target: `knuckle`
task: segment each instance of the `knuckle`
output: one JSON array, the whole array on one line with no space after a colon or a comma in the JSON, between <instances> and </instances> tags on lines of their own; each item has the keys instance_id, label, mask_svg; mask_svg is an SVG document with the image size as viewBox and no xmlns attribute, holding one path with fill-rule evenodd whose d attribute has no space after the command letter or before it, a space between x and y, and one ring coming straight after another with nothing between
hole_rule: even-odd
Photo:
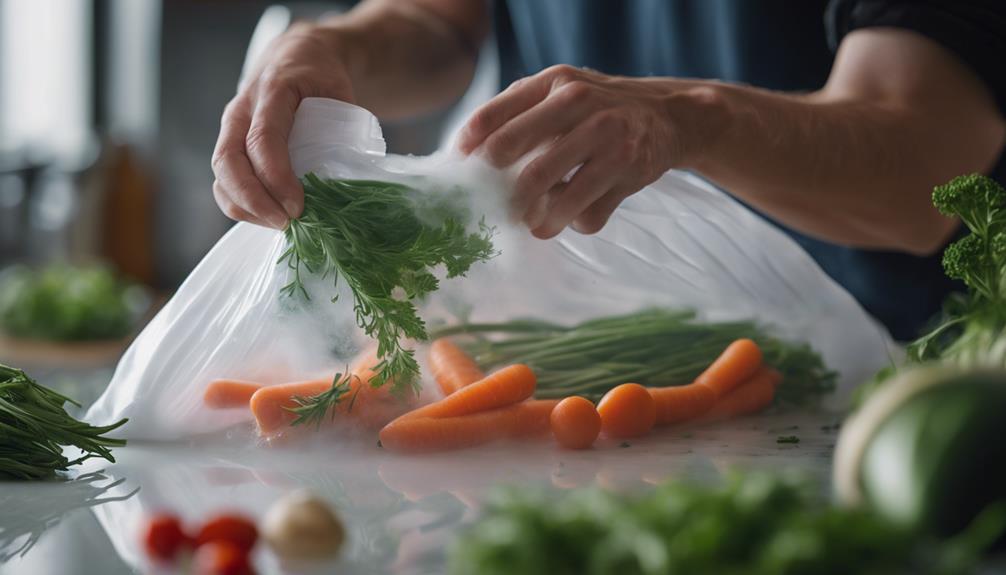
<instances>
[{"instance_id":1,"label":"knuckle","mask_svg":"<svg viewBox=\"0 0 1006 575\"><path fill-rule=\"evenodd\" d=\"M251 126L247 134L245 143L249 153L254 153L261 152L267 146L274 135L273 131L259 124Z\"/></svg>"},{"instance_id":2,"label":"knuckle","mask_svg":"<svg viewBox=\"0 0 1006 575\"><path fill-rule=\"evenodd\" d=\"M216 176L219 176L231 159L233 155L233 151L223 147L221 147L215 150L211 158L211 169Z\"/></svg>"},{"instance_id":3,"label":"knuckle","mask_svg":"<svg viewBox=\"0 0 1006 575\"><path fill-rule=\"evenodd\" d=\"M618 160L622 162L628 162L636 159L639 153L640 146L637 138L629 137L621 139L615 147L615 155Z\"/></svg>"},{"instance_id":4,"label":"knuckle","mask_svg":"<svg viewBox=\"0 0 1006 575\"><path fill-rule=\"evenodd\" d=\"M556 92L556 97L560 98L562 103L568 104L582 100L588 97L592 91L589 83L581 80L573 80L560 87Z\"/></svg>"},{"instance_id":5,"label":"knuckle","mask_svg":"<svg viewBox=\"0 0 1006 575\"><path fill-rule=\"evenodd\" d=\"M569 81L576 77L579 71L573 66L566 64L557 64L559 65L554 65L544 70L543 74L550 78L554 81L558 81L562 82Z\"/></svg>"},{"instance_id":6,"label":"knuckle","mask_svg":"<svg viewBox=\"0 0 1006 575\"><path fill-rule=\"evenodd\" d=\"M479 133L483 133L493 125L493 115L492 111L486 108L482 108L475 112L470 119L468 123L470 130Z\"/></svg>"}]
</instances>

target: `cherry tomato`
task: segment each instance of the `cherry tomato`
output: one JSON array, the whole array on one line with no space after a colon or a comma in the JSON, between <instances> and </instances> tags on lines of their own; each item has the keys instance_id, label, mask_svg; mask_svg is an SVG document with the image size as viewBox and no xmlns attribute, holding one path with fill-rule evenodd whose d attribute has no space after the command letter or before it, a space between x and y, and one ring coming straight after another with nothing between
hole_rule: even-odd
<instances>
[{"instance_id":1,"label":"cherry tomato","mask_svg":"<svg viewBox=\"0 0 1006 575\"><path fill-rule=\"evenodd\" d=\"M189 536L184 532L180 519L176 516L169 514L161 514L151 517L148 521L144 535L144 544L148 555L152 558L160 561L169 562L174 561L180 551L191 546L192 542Z\"/></svg>"},{"instance_id":2,"label":"cherry tomato","mask_svg":"<svg viewBox=\"0 0 1006 575\"><path fill-rule=\"evenodd\" d=\"M199 531L195 539L195 543L197 547L213 542L228 542L247 552L251 550L258 538L258 531L254 522L244 516L232 514L223 514L210 519L205 523Z\"/></svg>"},{"instance_id":3,"label":"cherry tomato","mask_svg":"<svg viewBox=\"0 0 1006 575\"><path fill-rule=\"evenodd\" d=\"M198 547L193 558L192 571L195 575L252 575L254 572L251 566L247 550L231 542L225 541L212 541Z\"/></svg>"}]
</instances>

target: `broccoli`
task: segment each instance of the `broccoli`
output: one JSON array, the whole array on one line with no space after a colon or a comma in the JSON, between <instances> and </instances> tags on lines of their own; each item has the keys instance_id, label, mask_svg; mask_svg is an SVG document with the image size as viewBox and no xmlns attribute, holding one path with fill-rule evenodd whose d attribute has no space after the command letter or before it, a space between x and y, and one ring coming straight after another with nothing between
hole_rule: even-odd
<instances>
[{"instance_id":1,"label":"broccoli","mask_svg":"<svg viewBox=\"0 0 1006 575\"><path fill-rule=\"evenodd\" d=\"M947 246L941 262L948 277L960 280L969 288L966 294L953 294L944 305L944 313L934 330L909 345L909 359L916 362L938 360L961 364L982 364L1006 366L1006 283L1006 189L990 178L979 174L959 176L946 184L935 188L932 197L934 205L942 214L960 218L971 233Z\"/></svg>"},{"instance_id":2,"label":"broccoli","mask_svg":"<svg viewBox=\"0 0 1006 575\"><path fill-rule=\"evenodd\" d=\"M960 217L972 233L947 247L943 257L943 265L948 277L961 280L978 295L988 300L1003 300L1002 287L1003 271L1006 267L1006 190L991 178L978 174L957 177L945 185L936 187L933 193L933 204L943 215Z\"/></svg>"}]
</instances>

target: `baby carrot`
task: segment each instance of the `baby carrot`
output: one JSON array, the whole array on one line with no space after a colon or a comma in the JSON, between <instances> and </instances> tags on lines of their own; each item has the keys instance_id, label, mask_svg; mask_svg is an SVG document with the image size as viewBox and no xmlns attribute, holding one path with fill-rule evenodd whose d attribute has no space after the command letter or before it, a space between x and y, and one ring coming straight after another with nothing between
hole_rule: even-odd
<instances>
[{"instance_id":1,"label":"baby carrot","mask_svg":"<svg viewBox=\"0 0 1006 575\"><path fill-rule=\"evenodd\" d=\"M423 452L458 449L480 445L498 440L511 439L542 434L548 431L550 423L550 415L558 400L530 400L494 409L449 417L402 417L380 431L381 446L390 450L401 452Z\"/></svg>"},{"instance_id":2,"label":"baby carrot","mask_svg":"<svg viewBox=\"0 0 1006 575\"><path fill-rule=\"evenodd\" d=\"M771 405L774 398L774 392L782 377L778 371L764 366L750 379L722 398L701 418L705 421L714 421L732 418L759 412Z\"/></svg>"},{"instance_id":3,"label":"baby carrot","mask_svg":"<svg viewBox=\"0 0 1006 575\"><path fill-rule=\"evenodd\" d=\"M683 386L674 386L649 389L656 405L656 420L658 424L671 424L697 418L711 409L719 399L753 376L762 365L762 352L755 342L749 339L738 339L730 344L711 365L690 384Z\"/></svg>"},{"instance_id":4,"label":"baby carrot","mask_svg":"<svg viewBox=\"0 0 1006 575\"><path fill-rule=\"evenodd\" d=\"M552 432L558 443L562 446L569 449L583 449L589 447L593 444L600 432L602 424L601 418L592 402L583 397L573 396L561 400L551 412L550 421Z\"/></svg>"},{"instance_id":5,"label":"baby carrot","mask_svg":"<svg viewBox=\"0 0 1006 575\"><path fill-rule=\"evenodd\" d=\"M203 399L206 406L213 409L240 408L248 408L251 396L263 386L257 383L239 380L218 379L210 382L204 393Z\"/></svg>"},{"instance_id":6,"label":"baby carrot","mask_svg":"<svg viewBox=\"0 0 1006 575\"><path fill-rule=\"evenodd\" d=\"M489 410L514 404L532 396L536 386L536 379L532 370L524 364L515 364L503 368L470 385L465 386L437 402L427 405L405 415L402 418L427 417L438 418L465 415Z\"/></svg>"},{"instance_id":7,"label":"baby carrot","mask_svg":"<svg viewBox=\"0 0 1006 575\"><path fill-rule=\"evenodd\" d=\"M607 392L596 406L602 422L602 429L606 435L615 438L628 438L641 436L650 431L656 421L656 409L655 402L647 388L634 383L627 383L618 386Z\"/></svg>"},{"instance_id":8,"label":"baby carrot","mask_svg":"<svg viewBox=\"0 0 1006 575\"><path fill-rule=\"evenodd\" d=\"M446 338L440 338L433 342L430 347L428 359L430 368L433 376L444 396L448 396L462 388L483 379L485 375L473 359L459 347Z\"/></svg>"},{"instance_id":9,"label":"baby carrot","mask_svg":"<svg viewBox=\"0 0 1006 575\"><path fill-rule=\"evenodd\" d=\"M350 371L353 375L349 380L349 390L335 410L344 415L350 415L369 428L379 428L401 413L403 404L389 394L390 383L378 388L371 387L370 382L378 360L375 347L363 352L354 362ZM320 379L267 386L255 392L249 402L261 433L268 434L290 425L298 417L292 410L298 406L295 398L311 397L329 390L333 379Z\"/></svg>"},{"instance_id":10,"label":"baby carrot","mask_svg":"<svg viewBox=\"0 0 1006 575\"><path fill-rule=\"evenodd\" d=\"M750 339L743 338L733 341L710 366L701 374L697 377L694 383L708 386L719 395L723 395L751 377L762 365L762 352L756 343Z\"/></svg>"}]
</instances>

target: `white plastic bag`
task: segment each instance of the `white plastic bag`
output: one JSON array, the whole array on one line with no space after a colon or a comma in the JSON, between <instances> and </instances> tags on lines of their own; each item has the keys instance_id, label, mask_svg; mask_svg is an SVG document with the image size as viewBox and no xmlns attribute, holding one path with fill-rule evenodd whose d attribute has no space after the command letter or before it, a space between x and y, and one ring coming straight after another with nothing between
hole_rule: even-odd
<instances>
[{"instance_id":1,"label":"white plastic bag","mask_svg":"<svg viewBox=\"0 0 1006 575\"><path fill-rule=\"evenodd\" d=\"M848 389L888 363L890 341L885 331L788 236L703 180L682 172L668 172L657 182L626 200L599 234L587 236L568 230L549 242L535 239L525 230L495 220L502 254L486 264L476 264L467 277L448 280L420 309L426 320L444 316L462 304L470 309L472 321L500 321L522 317L571 322L653 306L696 309L703 320L752 319L769 327L777 337L810 343L839 374L839 402ZM280 297L280 288L288 282L288 267L276 264L286 245L282 232L240 223L218 242L124 355L107 390L88 411L88 421L105 422L130 417L120 434L132 438L171 439L220 430L251 417L245 410L209 411L201 403L207 382L223 377L275 383L329 374L346 363L363 339L354 319L348 294L334 304L319 296L309 301ZM496 174L476 162L444 154L421 158L387 156L377 118L360 108L332 100L309 98L300 105L290 139L291 160L298 176L311 170L325 177L407 180L416 176L473 189L476 204L492 214L500 199Z\"/></svg>"}]
</instances>

